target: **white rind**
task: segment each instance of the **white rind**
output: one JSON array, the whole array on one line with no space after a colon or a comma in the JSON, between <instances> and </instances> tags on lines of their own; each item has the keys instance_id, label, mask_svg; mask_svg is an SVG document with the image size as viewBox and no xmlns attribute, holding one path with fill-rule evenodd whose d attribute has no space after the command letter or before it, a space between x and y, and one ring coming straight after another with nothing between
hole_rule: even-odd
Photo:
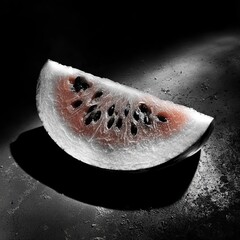
<instances>
[{"instance_id":1,"label":"white rind","mask_svg":"<svg viewBox=\"0 0 240 240\"><path fill-rule=\"evenodd\" d=\"M193 145L205 132L213 120L213 118L198 112L193 109L177 105L165 100L166 105L170 104L182 109L189 117L189 119L181 131L173 136L166 139L151 140L139 143L130 147L122 148L116 148L112 150L109 148L104 148L93 141L90 141L83 137L80 137L70 130L66 123L56 111L54 99L54 88L60 79L69 75L83 75L97 84L104 85L112 89L112 92L118 94L121 89L121 95L124 94L126 98L132 99L137 97L141 98L142 93L136 89L121 85L105 78L100 78L71 67L65 66L50 60L48 60L44 66L40 74L37 90L37 106L40 118L45 128L53 140L63 149L69 154L75 158L91 165L107 169L128 170L135 170L153 167L166 162L179 155Z\"/></svg>"}]
</instances>

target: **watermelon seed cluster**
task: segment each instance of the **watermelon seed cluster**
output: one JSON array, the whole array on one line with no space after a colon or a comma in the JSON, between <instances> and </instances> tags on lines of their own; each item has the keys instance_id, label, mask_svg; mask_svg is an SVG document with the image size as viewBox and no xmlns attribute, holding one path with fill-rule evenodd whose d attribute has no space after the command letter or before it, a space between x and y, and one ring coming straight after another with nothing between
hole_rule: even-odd
<instances>
[{"instance_id":1,"label":"watermelon seed cluster","mask_svg":"<svg viewBox=\"0 0 240 240\"><path fill-rule=\"evenodd\" d=\"M141 122L148 126L152 125L154 119L161 123L165 123L168 121L167 118L160 114L154 117L150 108L144 103L139 103L138 107L132 113L132 118L130 128L131 133L134 137L138 131L137 122ZM114 124L120 130L123 124L123 119L121 116L117 117L118 113L115 109L115 104L113 104L107 109L107 114L109 118L107 122L107 129L111 129ZM97 122L101 117L102 113L97 107L99 105L95 104L89 107L86 113L85 120L85 124L88 125L93 122ZM83 77L77 76L71 89L77 93L82 90L84 91L90 87L90 85ZM71 104L74 109L80 107L84 101L78 99L71 103ZM92 99L100 98L103 94L103 90L97 90L93 96ZM125 107L124 112L125 117L127 117L132 106L128 103Z\"/></svg>"},{"instance_id":2,"label":"watermelon seed cluster","mask_svg":"<svg viewBox=\"0 0 240 240\"><path fill-rule=\"evenodd\" d=\"M115 116L116 118L118 114L119 113L115 111L115 104L114 104L110 106L107 112L109 117L110 117L107 123L107 128L110 129L113 125L115 121ZM118 129L121 129L123 123L123 119L120 117L118 117L116 122L115 125Z\"/></svg>"},{"instance_id":3,"label":"watermelon seed cluster","mask_svg":"<svg viewBox=\"0 0 240 240\"><path fill-rule=\"evenodd\" d=\"M149 116L151 114L151 110L150 109L146 104L142 103L140 103L138 107L138 108L133 111L133 118L136 122L140 122L138 121L142 120L144 124L149 125L152 123ZM132 135L136 135L138 130L137 126L132 120L131 125L131 131Z\"/></svg>"},{"instance_id":4,"label":"watermelon seed cluster","mask_svg":"<svg viewBox=\"0 0 240 240\"><path fill-rule=\"evenodd\" d=\"M93 121L96 122L101 118L101 112L99 109L98 111L94 111L89 114L85 120L85 124L88 125Z\"/></svg>"},{"instance_id":5,"label":"watermelon seed cluster","mask_svg":"<svg viewBox=\"0 0 240 240\"><path fill-rule=\"evenodd\" d=\"M115 117L113 115L115 108L115 104L112 105L112 107L111 105L107 111L108 115L110 118L107 123L107 128L109 129L113 126L115 119Z\"/></svg>"},{"instance_id":6,"label":"watermelon seed cluster","mask_svg":"<svg viewBox=\"0 0 240 240\"><path fill-rule=\"evenodd\" d=\"M133 118L135 122L134 124L133 120L131 123L131 131L132 135L136 135L137 133L137 126L135 123L139 122L141 122L148 126L151 126L153 122L153 120L157 120L160 123L165 123L168 121L166 117L165 117L161 114L156 115L158 116L153 116L152 113L151 109L144 103L139 103L139 104L138 108L133 111Z\"/></svg>"}]
</instances>

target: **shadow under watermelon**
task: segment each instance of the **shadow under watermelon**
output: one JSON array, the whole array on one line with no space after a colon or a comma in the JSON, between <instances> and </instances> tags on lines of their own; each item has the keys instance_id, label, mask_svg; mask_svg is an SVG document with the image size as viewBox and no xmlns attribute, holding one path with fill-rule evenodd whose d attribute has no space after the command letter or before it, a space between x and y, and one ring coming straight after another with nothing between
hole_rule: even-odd
<instances>
[{"instance_id":1,"label":"shadow under watermelon","mask_svg":"<svg viewBox=\"0 0 240 240\"><path fill-rule=\"evenodd\" d=\"M73 158L61 149L49 136L43 127L39 127L22 133L10 146L12 155L17 163L24 171L37 180L60 193L79 201L94 205L116 209L130 209L128 210L155 208L169 205L179 200L186 191L195 173L200 157L200 151L178 163L172 166L165 168L156 167L146 171L120 171L106 170L91 166Z\"/></svg>"}]
</instances>

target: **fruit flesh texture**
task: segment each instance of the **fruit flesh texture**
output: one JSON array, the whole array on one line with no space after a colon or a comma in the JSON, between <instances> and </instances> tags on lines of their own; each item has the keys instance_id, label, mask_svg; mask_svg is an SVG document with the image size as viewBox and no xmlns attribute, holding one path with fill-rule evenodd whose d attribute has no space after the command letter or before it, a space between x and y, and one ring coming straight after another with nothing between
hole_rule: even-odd
<instances>
[{"instance_id":1,"label":"fruit flesh texture","mask_svg":"<svg viewBox=\"0 0 240 240\"><path fill-rule=\"evenodd\" d=\"M71 156L88 164L107 169L122 170L136 170L150 168L161 164L167 162L185 152L201 138L214 118L200 113L193 109L166 101L161 100L149 94L140 91L136 89L125 86L105 78L101 78L74 68L62 65L53 61L49 60L43 68L40 74L37 93L37 105L40 117L46 130L55 142ZM160 122L157 128L149 128L142 123L133 120L137 127L137 134L133 134L130 127L131 121L134 117L134 111L138 108L140 103L145 103L151 111L152 115L155 117L159 114L165 114L166 122ZM115 104L115 110L120 114L126 113L125 105L130 104L129 113L126 123L127 128L123 131L125 124L122 125L121 131L106 128L108 121L108 111L109 107ZM86 125L82 119L88 110L93 94L97 93L99 89L103 92L102 96L93 101L97 101L101 99L103 105L98 104L101 112L101 116L96 122ZM78 77L82 77L88 82L89 86L85 91L80 91L76 94L72 89L74 85L73 81ZM80 108L76 107L80 104Z\"/></svg>"},{"instance_id":2,"label":"fruit flesh texture","mask_svg":"<svg viewBox=\"0 0 240 240\"><path fill-rule=\"evenodd\" d=\"M107 146L115 146L122 147L152 138L167 138L173 135L184 125L187 120L187 116L169 103L167 107L165 102L146 95L141 97L137 96L131 98L123 92L115 92L112 94L104 85L98 86L89 80L83 79L87 82L88 88L79 90L74 88L74 83L78 77L70 76L60 80L56 92L59 112L68 123L71 129L77 134L96 140L99 144ZM96 94L101 96L96 98ZM94 118L98 113L96 120Z\"/></svg>"}]
</instances>

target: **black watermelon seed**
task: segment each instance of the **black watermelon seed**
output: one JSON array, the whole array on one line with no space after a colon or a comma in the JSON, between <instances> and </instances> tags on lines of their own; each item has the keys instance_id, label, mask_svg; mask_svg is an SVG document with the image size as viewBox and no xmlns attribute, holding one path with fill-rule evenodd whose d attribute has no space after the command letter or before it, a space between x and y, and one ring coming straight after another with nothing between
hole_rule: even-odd
<instances>
[{"instance_id":1,"label":"black watermelon seed","mask_svg":"<svg viewBox=\"0 0 240 240\"><path fill-rule=\"evenodd\" d=\"M151 125L152 122L150 118L148 118L150 117L146 115L145 117L144 115L144 123L147 125Z\"/></svg>"},{"instance_id":2,"label":"black watermelon seed","mask_svg":"<svg viewBox=\"0 0 240 240\"><path fill-rule=\"evenodd\" d=\"M100 110L98 111L94 114L93 119L95 122L99 120L101 116L101 111Z\"/></svg>"},{"instance_id":3,"label":"black watermelon seed","mask_svg":"<svg viewBox=\"0 0 240 240\"><path fill-rule=\"evenodd\" d=\"M150 114L151 112L150 108L145 104L143 103L142 102L139 106L140 111L143 113Z\"/></svg>"},{"instance_id":4,"label":"black watermelon seed","mask_svg":"<svg viewBox=\"0 0 240 240\"><path fill-rule=\"evenodd\" d=\"M139 113L135 110L133 114L134 119L137 121L139 120Z\"/></svg>"},{"instance_id":5,"label":"black watermelon seed","mask_svg":"<svg viewBox=\"0 0 240 240\"><path fill-rule=\"evenodd\" d=\"M85 124L88 125L92 122L94 115L93 111L85 120Z\"/></svg>"},{"instance_id":6,"label":"black watermelon seed","mask_svg":"<svg viewBox=\"0 0 240 240\"><path fill-rule=\"evenodd\" d=\"M109 130L112 126L115 120L115 118L113 117L111 117L108 122L107 125L107 126Z\"/></svg>"},{"instance_id":7,"label":"black watermelon seed","mask_svg":"<svg viewBox=\"0 0 240 240\"><path fill-rule=\"evenodd\" d=\"M87 112L87 114L91 112L96 109L97 105L93 105L91 106L90 106Z\"/></svg>"},{"instance_id":8,"label":"black watermelon seed","mask_svg":"<svg viewBox=\"0 0 240 240\"><path fill-rule=\"evenodd\" d=\"M125 116L127 117L128 114L130 109L130 104L127 104L127 105L124 111Z\"/></svg>"},{"instance_id":9,"label":"black watermelon seed","mask_svg":"<svg viewBox=\"0 0 240 240\"><path fill-rule=\"evenodd\" d=\"M122 118L118 118L118 119L116 123L116 127L118 127L120 129L121 128L123 123Z\"/></svg>"},{"instance_id":10,"label":"black watermelon seed","mask_svg":"<svg viewBox=\"0 0 240 240\"><path fill-rule=\"evenodd\" d=\"M94 98L98 98L102 96L103 94L103 92L101 91L97 91L94 95L93 99Z\"/></svg>"},{"instance_id":11,"label":"black watermelon seed","mask_svg":"<svg viewBox=\"0 0 240 240\"><path fill-rule=\"evenodd\" d=\"M165 116L159 115L157 117L160 122L167 122L167 118L163 117Z\"/></svg>"},{"instance_id":12,"label":"black watermelon seed","mask_svg":"<svg viewBox=\"0 0 240 240\"><path fill-rule=\"evenodd\" d=\"M131 132L133 136L134 134L134 137L137 133L137 127L132 121L131 123Z\"/></svg>"},{"instance_id":13,"label":"black watermelon seed","mask_svg":"<svg viewBox=\"0 0 240 240\"><path fill-rule=\"evenodd\" d=\"M77 92L78 92L82 89L85 90L90 87L90 86L85 79L79 76L75 79L73 86L74 90Z\"/></svg>"},{"instance_id":14,"label":"black watermelon seed","mask_svg":"<svg viewBox=\"0 0 240 240\"><path fill-rule=\"evenodd\" d=\"M115 104L113 104L108 110L108 115L111 116L113 115L115 108Z\"/></svg>"},{"instance_id":15,"label":"black watermelon seed","mask_svg":"<svg viewBox=\"0 0 240 240\"><path fill-rule=\"evenodd\" d=\"M71 104L73 108L77 108L81 106L82 102L81 100L77 100L71 103Z\"/></svg>"}]
</instances>

